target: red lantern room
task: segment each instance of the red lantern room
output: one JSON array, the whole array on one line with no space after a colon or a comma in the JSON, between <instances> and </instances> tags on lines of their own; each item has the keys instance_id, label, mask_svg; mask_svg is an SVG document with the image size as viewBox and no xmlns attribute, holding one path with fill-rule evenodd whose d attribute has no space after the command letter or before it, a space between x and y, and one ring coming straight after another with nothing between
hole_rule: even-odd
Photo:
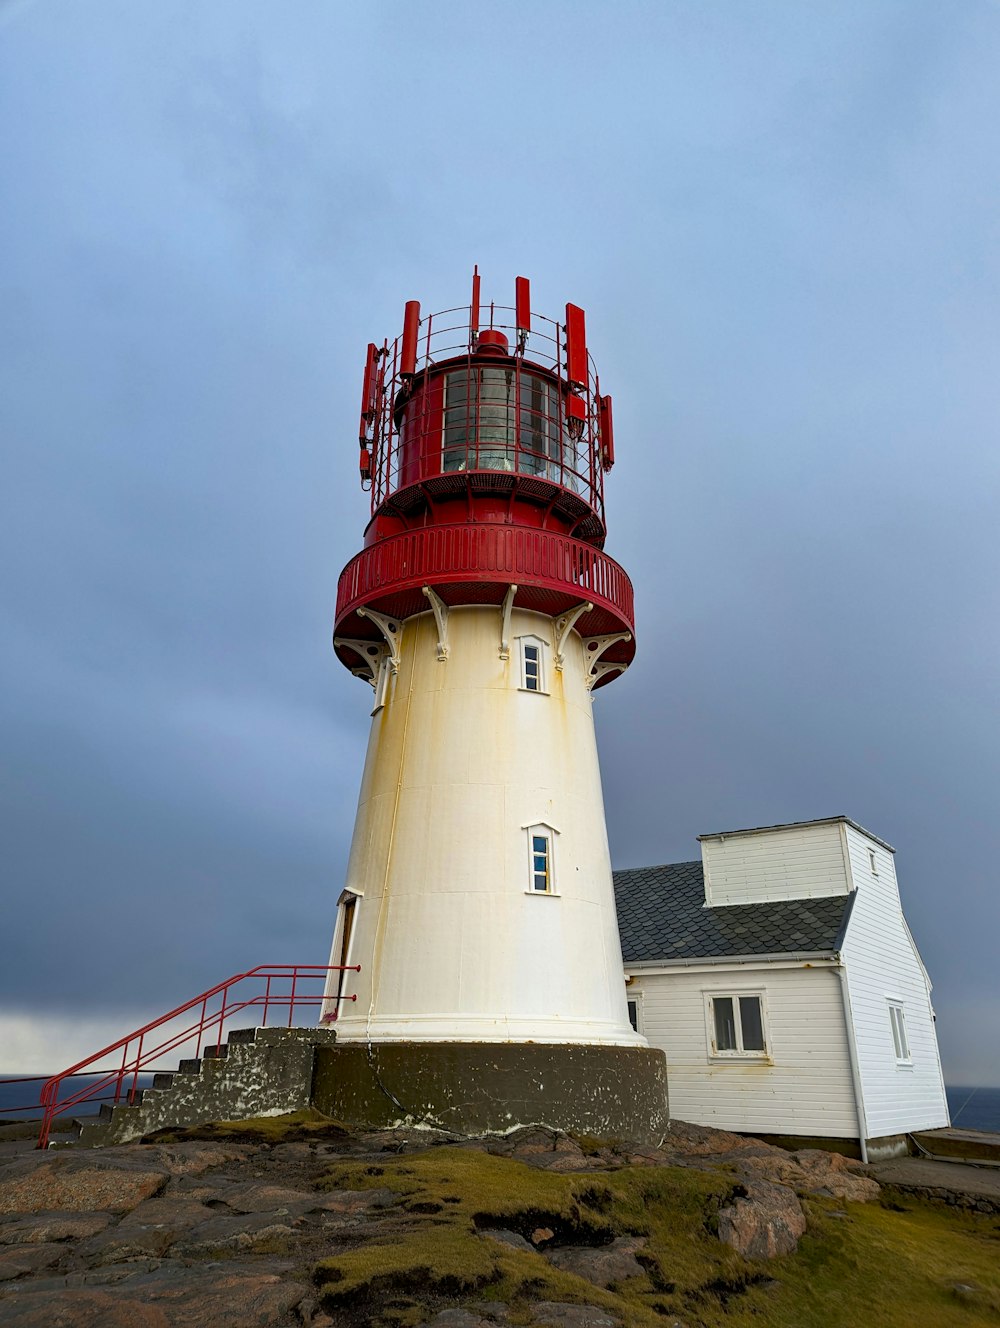
<instances>
[{"instance_id":1,"label":"red lantern room","mask_svg":"<svg viewBox=\"0 0 1000 1328\"><path fill-rule=\"evenodd\" d=\"M362 486L371 492L371 514L362 551L344 568L338 590L335 641L338 658L355 673L374 678L373 658L386 633L367 614L400 620L428 609L428 597L447 606L503 604L516 593L517 606L557 617L586 610L585 637L594 657L591 686L602 686L629 665L634 654L632 588L624 569L605 555L604 476L614 463L611 398L603 394L587 347L584 310L568 303L562 324L531 310L529 280L517 277L513 307L480 304L480 276L474 271L470 305L423 316L416 300L406 304L402 333L394 342L368 346L361 406L360 465Z\"/></svg>"}]
</instances>

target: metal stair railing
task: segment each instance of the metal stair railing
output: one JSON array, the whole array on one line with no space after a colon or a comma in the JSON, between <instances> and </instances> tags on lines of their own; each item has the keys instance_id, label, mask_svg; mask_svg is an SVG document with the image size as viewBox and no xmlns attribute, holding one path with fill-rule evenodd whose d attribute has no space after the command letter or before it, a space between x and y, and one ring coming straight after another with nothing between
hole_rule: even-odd
<instances>
[{"instance_id":1,"label":"metal stair railing","mask_svg":"<svg viewBox=\"0 0 1000 1328\"><path fill-rule=\"evenodd\" d=\"M195 1044L194 1060L210 1047L221 1047L224 1024L247 1009L263 1011L259 1027L267 1027L269 1014L276 1009L288 1009L287 1027L292 1028L296 1007L313 1007L340 1001L356 1001L356 995L332 995L314 991L303 993L300 984L326 980L331 972L361 972L361 965L264 965L229 978L45 1081L37 1103L43 1112L37 1148L47 1148L54 1118L83 1102L101 1101L132 1105L137 1101L139 1072L151 1073L157 1059L188 1044ZM95 1075L96 1080L61 1097L64 1081ZM194 1022L168 1031L161 1041L156 1033L195 1010ZM100 1065L103 1060L121 1051L121 1062L113 1068ZM242 984L248 984L239 993L233 991ZM28 1082L24 1079L6 1082Z\"/></svg>"}]
</instances>

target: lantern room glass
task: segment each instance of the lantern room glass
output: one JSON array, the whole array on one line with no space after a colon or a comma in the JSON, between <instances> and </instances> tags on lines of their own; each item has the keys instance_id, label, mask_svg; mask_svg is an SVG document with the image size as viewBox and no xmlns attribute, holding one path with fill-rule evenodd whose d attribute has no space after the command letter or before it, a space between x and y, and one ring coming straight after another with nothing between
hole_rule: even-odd
<instances>
[{"instance_id":1,"label":"lantern room glass","mask_svg":"<svg viewBox=\"0 0 1000 1328\"><path fill-rule=\"evenodd\" d=\"M444 417L442 447L442 471L449 472L471 470L497 470L539 476L580 493L587 488L579 448L565 427L559 384L535 374L517 372L513 366L499 366L477 366L450 371L445 378Z\"/></svg>"}]
</instances>

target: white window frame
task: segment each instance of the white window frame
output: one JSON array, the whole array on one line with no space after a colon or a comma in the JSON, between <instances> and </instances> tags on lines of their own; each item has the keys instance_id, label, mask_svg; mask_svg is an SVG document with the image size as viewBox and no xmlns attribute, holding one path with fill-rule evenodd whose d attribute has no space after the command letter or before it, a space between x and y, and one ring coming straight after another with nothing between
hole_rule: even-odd
<instances>
[{"instance_id":1,"label":"white window frame","mask_svg":"<svg viewBox=\"0 0 1000 1328\"><path fill-rule=\"evenodd\" d=\"M519 678L519 690L530 692L537 695L548 694L548 672L546 654L547 643L541 638L532 634L518 636ZM537 665L537 674L538 686L534 688L528 686L528 660L526 656L526 647L536 647L538 652Z\"/></svg>"},{"instance_id":2,"label":"white window frame","mask_svg":"<svg viewBox=\"0 0 1000 1328\"><path fill-rule=\"evenodd\" d=\"M887 1002L893 1049L896 1065L902 1067L912 1067L912 1052L909 1045L906 1029L904 1001L895 997L887 997Z\"/></svg>"},{"instance_id":3,"label":"white window frame","mask_svg":"<svg viewBox=\"0 0 1000 1328\"><path fill-rule=\"evenodd\" d=\"M722 1061L737 1060L768 1061L771 1056L768 1015L764 988L752 989L729 989L707 990L703 992L705 1013L707 1043L709 1059ZM740 998L756 998L759 1003L764 1049L743 1049L743 1033L741 1016L735 1019L737 1048L721 1050L716 1047L715 1015L714 1002L719 999L729 999L733 1001L734 1015L738 1015Z\"/></svg>"},{"instance_id":4,"label":"white window frame","mask_svg":"<svg viewBox=\"0 0 1000 1328\"><path fill-rule=\"evenodd\" d=\"M870 871L873 876L879 876L875 849L870 848L867 850L870 864Z\"/></svg>"},{"instance_id":5,"label":"white window frame","mask_svg":"<svg viewBox=\"0 0 1000 1328\"><path fill-rule=\"evenodd\" d=\"M631 991L626 988L627 1005L635 1005L636 1021L634 1031L644 1037L643 994L641 990ZM631 1027L631 1018L629 1022Z\"/></svg>"},{"instance_id":6,"label":"white window frame","mask_svg":"<svg viewBox=\"0 0 1000 1328\"><path fill-rule=\"evenodd\" d=\"M558 832L552 826L545 823L536 823L526 827L527 867L528 875L525 893L536 896L553 896L557 894L556 877L556 860L555 843ZM547 888L543 890L537 889L535 883L536 875L534 839L544 837L547 845L546 854L546 870Z\"/></svg>"}]
</instances>

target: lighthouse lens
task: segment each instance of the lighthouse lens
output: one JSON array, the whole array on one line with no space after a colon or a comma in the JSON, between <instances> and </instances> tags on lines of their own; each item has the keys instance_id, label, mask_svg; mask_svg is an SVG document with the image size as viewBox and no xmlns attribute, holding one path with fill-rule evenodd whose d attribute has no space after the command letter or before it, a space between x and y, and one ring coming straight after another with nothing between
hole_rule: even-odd
<instances>
[{"instance_id":1,"label":"lighthouse lens","mask_svg":"<svg viewBox=\"0 0 1000 1328\"><path fill-rule=\"evenodd\" d=\"M473 365L446 374L442 452L442 471L447 472L471 470L514 471L543 478L579 493L588 489L582 457L585 453L583 441L571 437L565 425L562 399L558 383L524 371L519 375L510 367Z\"/></svg>"}]
</instances>

